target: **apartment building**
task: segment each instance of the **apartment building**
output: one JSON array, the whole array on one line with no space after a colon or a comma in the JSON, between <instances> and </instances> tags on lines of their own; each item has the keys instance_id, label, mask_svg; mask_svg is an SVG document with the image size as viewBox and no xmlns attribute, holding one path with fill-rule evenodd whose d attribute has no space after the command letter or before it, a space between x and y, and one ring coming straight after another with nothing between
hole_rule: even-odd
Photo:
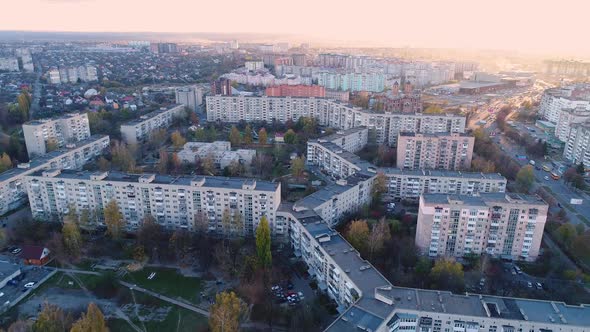
<instances>
[{"instance_id":1,"label":"apartment building","mask_svg":"<svg viewBox=\"0 0 590 332\"><path fill-rule=\"evenodd\" d=\"M465 117L449 114L433 114L411 113L406 114L386 113L377 113L348 105L337 101L324 98L268 97L222 96L208 96L206 100L207 106L207 120L211 122L219 121L224 122L236 123L242 120L249 122L254 121L265 121L270 122L274 120L283 123L290 119L296 121L301 117L313 117L317 119L319 124L342 130L363 126L374 132L377 143L395 146L398 135L401 131L424 133L465 133Z\"/></svg>"},{"instance_id":2,"label":"apartment building","mask_svg":"<svg viewBox=\"0 0 590 332\"><path fill-rule=\"evenodd\" d=\"M202 105L203 101L203 93L202 89L197 86L188 86L186 87L180 87L175 89L176 104L180 104L185 106L192 110L192 111L196 111L198 106Z\"/></svg>"},{"instance_id":3,"label":"apartment building","mask_svg":"<svg viewBox=\"0 0 590 332\"><path fill-rule=\"evenodd\" d=\"M434 134L412 133L403 132L399 134L397 148L397 167L401 169L431 169L454 170L464 170L470 168L473 154L474 142L474 137L465 134L453 133L438 133Z\"/></svg>"},{"instance_id":4,"label":"apartment building","mask_svg":"<svg viewBox=\"0 0 590 332\"><path fill-rule=\"evenodd\" d=\"M123 140L128 144L135 144L149 137L150 133L154 130L168 127L173 123L174 118L182 116L185 109L185 105L174 105L146 114L137 119L133 120L121 125L121 132Z\"/></svg>"},{"instance_id":5,"label":"apartment building","mask_svg":"<svg viewBox=\"0 0 590 332\"><path fill-rule=\"evenodd\" d=\"M422 252L432 257L442 256L461 257L469 253L481 254L485 253L498 257L519 260L534 261L538 256L549 206L537 196L499 193L490 193L477 196L438 194L425 194L421 196L420 201L415 242Z\"/></svg>"},{"instance_id":6,"label":"apartment building","mask_svg":"<svg viewBox=\"0 0 590 332\"><path fill-rule=\"evenodd\" d=\"M67 213L70 206L76 207L77 214L87 210L102 210L111 199L116 201L130 231L137 230L145 216L151 215L163 226L169 229L180 229L195 230L195 223L204 220L210 232L217 233L224 233L223 214L229 212L233 220L234 214L239 214L242 223L236 234L252 235L257 227L261 217L266 215L274 235L280 236L286 229L275 226L276 211L280 203L280 184L251 179L197 176L175 176L148 174L126 174L118 172L78 172L50 170L36 172L26 177L26 184L33 216L40 218L60 217Z\"/></svg>"},{"instance_id":7,"label":"apartment building","mask_svg":"<svg viewBox=\"0 0 590 332\"><path fill-rule=\"evenodd\" d=\"M3 71L19 71L18 58L16 57L0 57L0 70Z\"/></svg>"},{"instance_id":8,"label":"apartment building","mask_svg":"<svg viewBox=\"0 0 590 332\"><path fill-rule=\"evenodd\" d=\"M108 135L94 135L85 140L80 141L68 146L67 148L62 148L33 159L28 163L21 163L16 167L0 174L0 215L1 215L21 205L26 197L26 189L24 183L24 177L37 171L49 169L78 169L88 162L101 155L103 151L109 147L110 140Z\"/></svg>"},{"instance_id":9,"label":"apartment building","mask_svg":"<svg viewBox=\"0 0 590 332\"><path fill-rule=\"evenodd\" d=\"M585 122L583 123L573 124L570 129L569 135L567 139L563 154L564 158L575 164L583 163L587 168L590 167L590 122Z\"/></svg>"},{"instance_id":10,"label":"apartment building","mask_svg":"<svg viewBox=\"0 0 590 332\"><path fill-rule=\"evenodd\" d=\"M231 143L228 141L216 141L211 143L205 142L187 142L184 146L182 150L177 153L178 158L183 162L190 163L195 163L197 159L212 158L216 167L219 169L223 169L228 166L233 162L238 162L245 165L250 165L253 159L256 155L256 150L252 149L239 149L232 151L231 148Z\"/></svg>"},{"instance_id":11,"label":"apartment building","mask_svg":"<svg viewBox=\"0 0 590 332\"><path fill-rule=\"evenodd\" d=\"M563 109L559 113L559 117L555 127L555 135L559 140L563 142L567 142L569 137L570 131L573 125L585 122L590 120L590 106L588 109L582 106L577 106L579 107L571 109L567 108Z\"/></svg>"},{"instance_id":12,"label":"apartment building","mask_svg":"<svg viewBox=\"0 0 590 332\"><path fill-rule=\"evenodd\" d=\"M279 85L277 86L267 87L265 91L265 95L273 97L284 97L288 96L295 97L326 97L326 92L324 87L316 85Z\"/></svg>"},{"instance_id":13,"label":"apartment building","mask_svg":"<svg viewBox=\"0 0 590 332\"><path fill-rule=\"evenodd\" d=\"M423 170L404 170L396 168L377 168L377 173L382 173L388 178L387 188L387 192L382 199L389 201L409 198L412 199L417 199L423 194L435 193L448 194L471 195L478 195L482 193L502 193L506 191L507 179L498 173L461 172L457 171Z\"/></svg>"},{"instance_id":14,"label":"apartment building","mask_svg":"<svg viewBox=\"0 0 590 332\"><path fill-rule=\"evenodd\" d=\"M539 114L545 119L554 123L559 122L561 112L565 109L574 109L579 108L590 109L590 97L587 92L587 87L584 85L574 85L570 86L554 88L545 90L541 98L539 109Z\"/></svg>"},{"instance_id":15,"label":"apartment building","mask_svg":"<svg viewBox=\"0 0 590 332\"><path fill-rule=\"evenodd\" d=\"M26 145L29 157L39 156L47 153L48 142L52 142L57 149L65 146L70 143L78 142L87 139L91 136L87 113L72 113L55 118L36 120L25 123L22 126Z\"/></svg>"},{"instance_id":16,"label":"apartment building","mask_svg":"<svg viewBox=\"0 0 590 332\"><path fill-rule=\"evenodd\" d=\"M308 266L310 275L318 282L318 288L327 293L338 305L338 310L342 314L324 331L333 332L364 331L387 332L417 331L440 332L456 331L461 332L473 332L562 331L577 332L586 331L590 325L590 307L583 305L570 305L560 302L511 298L474 294L454 294L450 292L399 287L394 286L367 261L336 231L332 228L316 213L310 210L296 211L292 204L282 203L276 217L289 224L289 239L295 254Z\"/></svg>"},{"instance_id":17,"label":"apartment building","mask_svg":"<svg viewBox=\"0 0 590 332\"><path fill-rule=\"evenodd\" d=\"M313 211L325 221L329 225L335 225L340 222L345 215L356 212L363 206L370 203L372 197L371 190L375 176L373 175L356 174L343 179L341 179L325 187L298 201L293 205L293 209L297 211Z\"/></svg>"},{"instance_id":18,"label":"apartment building","mask_svg":"<svg viewBox=\"0 0 590 332\"><path fill-rule=\"evenodd\" d=\"M372 164L362 159L353 153L332 142L317 140L313 141L309 140L307 146L307 153L306 164L313 165L318 167L320 171L336 178L343 179L358 173L368 175L376 172L376 167Z\"/></svg>"},{"instance_id":19,"label":"apartment building","mask_svg":"<svg viewBox=\"0 0 590 332\"><path fill-rule=\"evenodd\" d=\"M327 89L357 92L361 91L378 92L383 92L385 85L385 77L382 71L362 72L344 72L322 71L318 73L318 85L323 86Z\"/></svg>"}]
</instances>

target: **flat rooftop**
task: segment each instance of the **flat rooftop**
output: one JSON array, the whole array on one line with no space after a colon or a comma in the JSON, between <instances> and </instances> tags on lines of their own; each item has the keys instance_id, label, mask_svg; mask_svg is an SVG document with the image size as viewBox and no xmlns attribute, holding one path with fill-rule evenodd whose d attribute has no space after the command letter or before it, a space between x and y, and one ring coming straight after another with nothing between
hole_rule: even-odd
<instances>
[{"instance_id":1,"label":"flat rooftop","mask_svg":"<svg viewBox=\"0 0 590 332\"><path fill-rule=\"evenodd\" d=\"M528 195L513 193L483 193L478 196L461 195L453 194L425 194L422 196L426 204L450 204L453 202L460 202L467 205L484 206L495 204L508 204L547 205L539 196L533 195Z\"/></svg>"},{"instance_id":2,"label":"flat rooftop","mask_svg":"<svg viewBox=\"0 0 590 332\"><path fill-rule=\"evenodd\" d=\"M354 153L348 151L334 143L330 142L323 142L318 141L314 142L310 142L320 145L329 151L337 155L341 158L352 164L358 168L358 172L364 175L368 176L375 175L375 171L369 171L370 168L372 170L376 167L371 163L362 159Z\"/></svg>"},{"instance_id":3,"label":"flat rooftop","mask_svg":"<svg viewBox=\"0 0 590 332\"><path fill-rule=\"evenodd\" d=\"M32 126L44 124L48 122L54 121L62 119L68 119L83 115L87 113L66 113L68 114L64 114L54 117L42 119L32 120L24 123L23 125L28 125Z\"/></svg>"},{"instance_id":4,"label":"flat rooftop","mask_svg":"<svg viewBox=\"0 0 590 332\"><path fill-rule=\"evenodd\" d=\"M327 186L301 199L294 204L295 207L304 207L310 209L314 209L324 203L332 199L336 196L349 190L358 184L359 182L364 181L370 177L368 177L360 174L356 174L346 178L346 184L342 184L334 183Z\"/></svg>"},{"instance_id":5,"label":"flat rooftop","mask_svg":"<svg viewBox=\"0 0 590 332\"><path fill-rule=\"evenodd\" d=\"M361 126L362 127L357 127L346 130L340 130L330 135L323 137L319 138L318 141L323 141L332 142L347 136L367 130L369 130L365 127Z\"/></svg>"},{"instance_id":6,"label":"flat rooftop","mask_svg":"<svg viewBox=\"0 0 590 332\"><path fill-rule=\"evenodd\" d=\"M178 104L174 104L169 106L164 109L160 109L143 115L136 119L134 119L123 124L120 126L133 126L137 124L141 123L150 119L156 117L161 114L165 113L173 109L183 105Z\"/></svg>"},{"instance_id":7,"label":"flat rooftop","mask_svg":"<svg viewBox=\"0 0 590 332\"><path fill-rule=\"evenodd\" d=\"M493 180L506 181L506 178L499 173L466 172L458 171L436 170L406 170L397 168L389 167L379 167L377 171L385 174L410 176L421 177L437 177L460 178L470 179L477 180Z\"/></svg>"},{"instance_id":8,"label":"flat rooftop","mask_svg":"<svg viewBox=\"0 0 590 332\"><path fill-rule=\"evenodd\" d=\"M155 178L149 183L155 185L159 184L164 185L173 185L190 186L194 182L204 181L201 187L217 188L221 188L241 190L243 185L256 185L252 190L259 191L276 191L280 183L244 178L217 177L209 176L178 176L155 174L131 174L111 171L100 181L111 182L134 183L139 183L141 179L149 178L151 175ZM79 180L86 180L90 181L92 176L101 174L101 172L63 170L53 178ZM45 171L37 171L29 176L42 177Z\"/></svg>"},{"instance_id":9,"label":"flat rooftop","mask_svg":"<svg viewBox=\"0 0 590 332\"><path fill-rule=\"evenodd\" d=\"M8 170L0 174L0 182L6 181L11 179L24 173L28 172L32 169L40 167L48 163L53 160L58 158L74 150L82 148L87 145L93 144L94 142L110 137L107 135L92 135L87 139L73 143L75 146L71 148L61 148L57 150L52 151L46 154L33 159L28 163L30 167L26 168L20 168L16 167Z\"/></svg>"}]
</instances>

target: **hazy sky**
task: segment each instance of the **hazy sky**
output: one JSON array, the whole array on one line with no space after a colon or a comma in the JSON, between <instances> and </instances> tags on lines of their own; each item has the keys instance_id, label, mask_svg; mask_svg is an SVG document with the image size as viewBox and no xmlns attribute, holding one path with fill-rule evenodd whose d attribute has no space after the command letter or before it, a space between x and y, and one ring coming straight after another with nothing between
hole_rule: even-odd
<instances>
[{"instance_id":1,"label":"hazy sky","mask_svg":"<svg viewBox=\"0 0 590 332\"><path fill-rule=\"evenodd\" d=\"M248 32L285 33L311 36L317 39L344 40L360 40L390 46L484 48L493 48L586 53L590 52L588 16L590 1L574 0L365 0L358 1L346 0L175 0L32 0L20 1L2 0L0 6L0 30L100 31L209 32Z\"/></svg>"}]
</instances>

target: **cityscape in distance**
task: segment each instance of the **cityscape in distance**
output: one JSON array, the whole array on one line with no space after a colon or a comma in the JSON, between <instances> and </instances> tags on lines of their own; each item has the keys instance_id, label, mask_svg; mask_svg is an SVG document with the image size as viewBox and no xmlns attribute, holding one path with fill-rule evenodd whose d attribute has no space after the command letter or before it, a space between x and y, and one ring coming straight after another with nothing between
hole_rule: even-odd
<instances>
[{"instance_id":1,"label":"cityscape in distance","mask_svg":"<svg viewBox=\"0 0 590 332\"><path fill-rule=\"evenodd\" d=\"M31 0L24 12L21 3L0 3L0 331L21 332L191 331L464 332L590 332L590 47L581 40L588 5L571 0L558 4L540 1L473 3L467 0L351 3L340 1L279 3L262 0L203 3L189 1Z\"/></svg>"}]
</instances>

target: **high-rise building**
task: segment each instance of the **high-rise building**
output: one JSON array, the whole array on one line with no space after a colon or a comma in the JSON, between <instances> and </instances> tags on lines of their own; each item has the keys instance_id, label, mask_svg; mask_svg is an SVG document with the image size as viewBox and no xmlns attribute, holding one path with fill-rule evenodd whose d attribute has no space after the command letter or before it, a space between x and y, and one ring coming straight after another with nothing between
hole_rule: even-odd
<instances>
[{"instance_id":1,"label":"high-rise building","mask_svg":"<svg viewBox=\"0 0 590 332\"><path fill-rule=\"evenodd\" d=\"M25 123L22 125L25 142L29 156L37 156L45 154L49 148L59 148L71 143L81 141L90 137L90 130L87 113L72 113L56 118L36 120Z\"/></svg>"},{"instance_id":2,"label":"high-rise building","mask_svg":"<svg viewBox=\"0 0 590 332\"><path fill-rule=\"evenodd\" d=\"M404 131L423 133L465 133L465 117L451 114L391 113L378 113L345 104L325 98L269 97L223 96L206 96L207 110L207 120L211 122L218 121L236 123L241 120L248 121L265 121L270 122L274 120L285 124L289 119L296 121L301 117L313 117L317 119L319 124L342 130L364 126L375 133L377 144L387 143L395 146L399 132Z\"/></svg>"},{"instance_id":3,"label":"high-rise building","mask_svg":"<svg viewBox=\"0 0 590 332\"><path fill-rule=\"evenodd\" d=\"M385 77L383 73L379 71L367 72L347 72L343 73L331 71L323 71L318 74L318 85L324 86L328 89L356 92L362 91L375 92L383 92L385 85Z\"/></svg>"},{"instance_id":4,"label":"high-rise building","mask_svg":"<svg viewBox=\"0 0 590 332\"><path fill-rule=\"evenodd\" d=\"M83 140L72 144L68 144L67 146L32 159L27 163L18 164L17 167L8 170L0 174L0 215L4 214L11 210L15 209L25 203L26 194L25 181L24 177L36 171L50 169L78 169L88 162L101 155L103 151L109 147L110 140L108 135L95 135Z\"/></svg>"},{"instance_id":5,"label":"high-rise building","mask_svg":"<svg viewBox=\"0 0 590 332\"><path fill-rule=\"evenodd\" d=\"M194 111L196 111L198 106L200 106L203 102L203 93L202 89L197 86L189 86L185 87L180 87L175 89L176 104L181 104L185 106Z\"/></svg>"},{"instance_id":6,"label":"high-rise building","mask_svg":"<svg viewBox=\"0 0 590 332\"><path fill-rule=\"evenodd\" d=\"M48 83L53 84L59 84L61 83L60 74L59 70L56 68L51 68L47 73L47 79Z\"/></svg>"},{"instance_id":7,"label":"high-rise building","mask_svg":"<svg viewBox=\"0 0 590 332\"><path fill-rule=\"evenodd\" d=\"M540 197L516 194L495 193L472 196L437 194L426 194L420 197L416 235L416 245L423 253L433 257L441 256L460 257L471 253L492 255L497 257L521 260L533 261L538 257L548 210L548 205Z\"/></svg>"},{"instance_id":8,"label":"high-rise building","mask_svg":"<svg viewBox=\"0 0 590 332\"><path fill-rule=\"evenodd\" d=\"M553 123L558 123L561 115L561 112L568 109L583 109L590 110L590 86L583 84L563 87L547 89L542 95L539 107L539 114L544 118Z\"/></svg>"},{"instance_id":9,"label":"high-rise building","mask_svg":"<svg viewBox=\"0 0 590 332\"><path fill-rule=\"evenodd\" d=\"M166 128L170 126L176 117L180 117L185 110L184 105L173 105L168 107L164 107L159 110L146 114L137 119L135 119L124 124L122 124L120 128L123 140L128 144L136 144L146 139L155 129Z\"/></svg>"},{"instance_id":10,"label":"high-rise building","mask_svg":"<svg viewBox=\"0 0 590 332\"><path fill-rule=\"evenodd\" d=\"M150 48L151 52L159 54L176 53L178 53L178 48L177 44L173 43L151 43Z\"/></svg>"},{"instance_id":11,"label":"high-rise building","mask_svg":"<svg viewBox=\"0 0 590 332\"><path fill-rule=\"evenodd\" d=\"M18 59L15 57L0 57L0 71L19 71Z\"/></svg>"},{"instance_id":12,"label":"high-rise building","mask_svg":"<svg viewBox=\"0 0 590 332\"><path fill-rule=\"evenodd\" d=\"M253 159L256 155L256 150L252 149L239 149L232 151L230 141L216 141L214 142L188 142L184 145L182 150L177 153L177 156L181 162L190 163L194 163L198 160L203 160L210 157L216 168L222 170L234 163L238 163L242 165L250 165Z\"/></svg>"},{"instance_id":13,"label":"high-rise building","mask_svg":"<svg viewBox=\"0 0 590 332\"><path fill-rule=\"evenodd\" d=\"M246 61L245 64L245 68L249 71L255 71L259 70L264 69L264 62L262 61Z\"/></svg>"},{"instance_id":14,"label":"high-rise building","mask_svg":"<svg viewBox=\"0 0 590 332\"><path fill-rule=\"evenodd\" d=\"M276 212L279 206L281 197L280 183L250 179L202 176L174 176L151 174L129 174L114 172L77 172L54 170L34 172L26 177L26 185L33 217L41 219L60 218L67 213L72 205L79 215L83 211L102 211L109 202L115 200L130 232L137 230L146 216L152 215L160 225L168 229L183 229L194 231L202 226L212 233L253 236L262 216L266 217L274 235L281 236L286 231L286 227L275 228ZM232 221L229 226L222 222L224 215L228 215Z\"/></svg>"},{"instance_id":15,"label":"high-rise building","mask_svg":"<svg viewBox=\"0 0 590 332\"><path fill-rule=\"evenodd\" d=\"M573 124L570 129L568 138L567 138L563 154L564 158L576 165L583 163L586 169L590 168L590 122L581 123Z\"/></svg>"},{"instance_id":16,"label":"high-rise building","mask_svg":"<svg viewBox=\"0 0 590 332\"><path fill-rule=\"evenodd\" d=\"M307 55L305 54L294 54L292 55L293 63L291 63L295 66L307 66Z\"/></svg>"},{"instance_id":17,"label":"high-rise building","mask_svg":"<svg viewBox=\"0 0 590 332\"><path fill-rule=\"evenodd\" d=\"M453 133L412 133L400 132L397 142L397 167L401 169L410 169L408 170L423 169L454 170L466 170L470 169L474 145L474 137L465 134Z\"/></svg>"}]
</instances>

